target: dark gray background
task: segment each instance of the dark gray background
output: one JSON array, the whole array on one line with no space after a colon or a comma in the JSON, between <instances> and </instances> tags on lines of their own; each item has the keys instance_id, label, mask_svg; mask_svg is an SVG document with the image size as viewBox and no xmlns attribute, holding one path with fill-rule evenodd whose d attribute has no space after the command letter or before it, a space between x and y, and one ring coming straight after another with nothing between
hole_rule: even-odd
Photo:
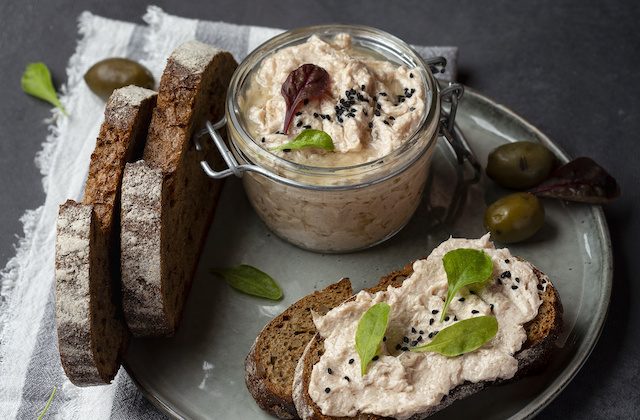
<instances>
[{"instance_id":1,"label":"dark gray background","mask_svg":"<svg viewBox=\"0 0 640 420\"><path fill-rule=\"evenodd\" d=\"M640 84L637 77L640 64L640 1L517 1L416 1L396 2L382 0L356 1L278 1L206 0L172 2L160 0L154 3L169 13L194 18L285 28L332 22L363 23L391 32L410 43L425 45L454 45L459 47L459 81L515 110L554 140L573 157L589 156L609 170L622 186L622 198L604 207L611 234L615 271L613 295L605 328L596 349L572 383L538 417L545 419L640 419L640 364L637 350L640 346L640 278L634 275L638 249L636 239L640 234L640 223L636 214L639 195L636 172L640 155ZM47 134L46 118L50 117L50 105L22 93L19 80L27 62L42 61L49 65L56 87L66 81L65 67L77 44L77 18L84 9L106 17L141 23L148 3L129 0L2 1L0 8L0 67L1 71L0 132L0 268L15 254L15 246L23 233L20 218L27 209L35 209L44 202L41 176L33 161Z\"/></svg>"}]
</instances>

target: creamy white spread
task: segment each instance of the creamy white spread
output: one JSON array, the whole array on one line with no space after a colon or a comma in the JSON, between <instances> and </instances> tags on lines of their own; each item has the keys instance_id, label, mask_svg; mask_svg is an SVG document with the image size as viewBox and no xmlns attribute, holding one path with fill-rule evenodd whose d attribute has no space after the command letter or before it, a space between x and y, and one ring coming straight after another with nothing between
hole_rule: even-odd
<instances>
[{"instance_id":1,"label":"creamy white spread","mask_svg":"<svg viewBox=\"0 0 640 420\"><path fill-rule=\"evenodd\" d=\"M425 91L419 71L366 55L354 48L349 34L339 34L330 41L315 35L302 44L284 48L266 58L254 75L250 86L241 102L241 107L247 110L248 128L251 136L267 150L289 142L306 128L322 130L331 135L335 148L332 153L319 148L306 148L287 152L279 151L275 152L285 159L312 166L337 167L350 166L383 157L406 141L416 130L425 112ZM290 73L304 64L314 64L326 70L330 77L329 88L325 93L302 104L298 107L287 134L283 134L286 105L280 89Z\"/></svg>"},{"instance_id":2,"label":"creamy white spread","mask_svg":"<svg viewBox=\"0 0 640 420\"><path fill-rule=\"evenodd\" d=\"M325 353L313 368L309 394L325 415L340 416L354 416L359 412L404 419L438 404L450 390L466 381L475 382L511 378L517 371L517 361L513 356L527 339L523 324L536 317L541 302L537 289L538 280L530 266L513 257L508 249L496 249L487 234L478 240L449 239L436 248L428 258L414 263L414 273L398 288L392 288L373 294L363 291L355 299L332 310L324 316L314 315L314 322L324 341ZM408 348L426 345L438 331L461 320L484 315L495 316L499 326L496 336L476 350L457 357L447 357L434 352L412 352ZM457 293L449 307L443 324L440 319L448 287L442 259L447 252L459 248L483 249L492 259L494 268L490 279L483 287L465 286ZM357 325L363 314L377 302L387 302L391 308L385 338L379 350L379 358L371 362L364 377L360 372L360 359L354 347Z\"/></svg>"}]
</instances>

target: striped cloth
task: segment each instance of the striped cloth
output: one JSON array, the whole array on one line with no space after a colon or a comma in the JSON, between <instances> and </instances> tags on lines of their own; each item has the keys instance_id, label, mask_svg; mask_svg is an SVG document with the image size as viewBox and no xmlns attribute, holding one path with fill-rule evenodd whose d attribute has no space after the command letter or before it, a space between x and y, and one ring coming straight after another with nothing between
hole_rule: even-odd
<instances>
[{"instance_id":1,"label":"striped cloth","mask_svg":"<svg viewBox=\"0 0 640 420\"><path fill-rule=\"evenodd\" d=\"M61 365L58 352L55 313L54 268L55 226L59 205L69 199L81 200L90 158L103 117L104 103L89 91L82 77L92 64L104 58L118 56L137 60L149 68L158 81L170 53L182 42L193 39L216 45L232 53L239 63L255 47L281 31L277 29L186 19L168 15L158 8L150 5L144 18L146 26L108 19L85 12L79 18L79 40L75 54L69 60L67 72L68 80L61 90L61 101L71 118L66 118L56 109L52 110L54 118L50 133L35 161L42 173L46 199L41 207L26 212L22 218L25 234L18 244L16 255L1 272L0 295L0 419L37 419L54 388L58 389L45 418L52 419L161 419L167 417L143 396L123 368L110 386L79 388L68 382ZM440 55L448 59L447 71L439 76L446 80L455 80L457 49L452 47L415 47L425 57Z\"/></svg>"}]
</instances>

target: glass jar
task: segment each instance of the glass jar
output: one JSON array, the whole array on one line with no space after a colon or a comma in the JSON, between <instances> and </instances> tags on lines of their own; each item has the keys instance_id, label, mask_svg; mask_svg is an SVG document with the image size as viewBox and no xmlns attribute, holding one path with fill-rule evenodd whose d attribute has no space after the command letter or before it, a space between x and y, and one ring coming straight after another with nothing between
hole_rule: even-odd
<instances>
[{"instance_id":1,"label":"glass jar","mask_svg":"<svg viewBox=\"0 0 640 420\"><path fill-rule=\"evenodd\" d=\"M373 246L389 238L402 229L412 216L419 204L426 181L430 158L436 144L440 112L440 100L436 81L425 62L408 44L385 32L364 26L336 24L310 27L289 31L268 41L256 49L240 64L231 81L226 102L226 122L232 153L239 163L244 186L248 199L258 215L274 233L295 245L311 251L333 253L354 251ZM247 119L242 106L246 92L250 88L252 73L258 69L265 58L283 48L303 43L313 34L329 39L340 33L350 34L354 48L412 70L421 79L424 90L425 110L416 129L402 145L385 156L365 163L341 167L320 167L304 165L289 161L261 147L261 139L252 138L247 127Z\"/></svg>"}]
</instances>

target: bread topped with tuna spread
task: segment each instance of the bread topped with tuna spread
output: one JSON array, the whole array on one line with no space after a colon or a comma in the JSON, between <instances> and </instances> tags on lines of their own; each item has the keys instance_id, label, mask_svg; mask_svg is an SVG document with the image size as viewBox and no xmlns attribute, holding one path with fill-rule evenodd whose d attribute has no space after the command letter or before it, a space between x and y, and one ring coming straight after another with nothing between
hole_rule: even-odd
<instances>
[{"instance_id":1,"label":"bread topped with tuna spread","mask_svg":"<svg viewBox=\"0 0 640 420\"><path fill-rule=\"evenodd\" d=\"M476 393L493 384L511 381L544 368L554 350L554 343L562 327L562 305L556 289L545 275L531 264L510 254L507 250L496 250L486 236L474 241L452 239L439 246L432 254L380 279L379 284L351 298L324 316L313 315L319 330L309 342L297 363L292 390L296 413L287 418L320 419L364 419L409 418L413 420L425 418L461 399ZM441 262L444 251L460 247L466 247L485 250L492 258L494 271L484 287L463 287L455 296L441 324L441 313L447 282L429 286L428 277L441 276ZM460 320L481 315L495 316L499 325L505 324L505 330L500 329L494 338L477 350L451 358L432 352L413 352L409 348L427 344L443 328ZM361 376L359 354L354 350L355 327L364 310L374 302L387 300L391 307L389 322L380 354L369 365L365 376ZM424 306L424 311L411 310L408 314L395 313L393 308L413 290L426 288L432 291L416 299ZM515 338L506 354L498 357L490 353L495 346L499 352L506 347L492 342L513 334ZM453 370L460 368L463 376L452 380L442 371L431 366L445 366L449 363L454 364ZM486 372L476 368L490 357L499 362L497 372ZM438 389L434 393L419 391L413 395L399 390L425 388L424 381L435 381L425 387ZM506 326L505 316L519 318L517 323ZM324 400L333 393L338 396L337 403ZM325 348L326 336L330 338L329 349ZM334 324L345 318L351 321L342 324ZM347 332L336 338L336 330ZM418 360L427 358L428 362L424 364ZM392 366L406 364L402 369ZM411 401L405 405L397 401ZM383 382L385 387L376 389ZM403 372L415 372L407 376Z\"/></svg>"}]
</instances>

